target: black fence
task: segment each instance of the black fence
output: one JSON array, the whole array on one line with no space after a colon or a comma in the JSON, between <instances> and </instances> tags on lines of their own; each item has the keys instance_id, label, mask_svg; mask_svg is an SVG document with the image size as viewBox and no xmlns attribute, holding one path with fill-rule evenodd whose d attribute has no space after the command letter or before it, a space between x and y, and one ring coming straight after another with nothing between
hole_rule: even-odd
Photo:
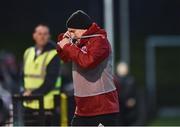
<instances>
[{"instance_id":1,"label":"black fence","mask_svg":"<svg viewBox=\"0 0 180 127\"><path fill-rule=\"evenodd\" d=\"M43 126L46 125L47 120L46 116L49 115L51 115L53 119L52 122L53 122L52 125L60 125L60 113L59 113L57 117L57 112L60 112L60 99L60 95L55 95L54 98L54 103L55 105L53 109L51 110L46 110L44 109L44 105L43 96L24 96L16 95L12 97L13 105L13 107L10 112L12 112L11 114L12 120L11 120L6 124L12 124L14 126L33 125L31 124L34 123L34 120L38 121L39 125ZM32 111L34 112L28 113L26 112L24 107L23 104L26 101L33 101L36 100L39 102L39 109L35 110Z\"/></svg>"}]
</instances>

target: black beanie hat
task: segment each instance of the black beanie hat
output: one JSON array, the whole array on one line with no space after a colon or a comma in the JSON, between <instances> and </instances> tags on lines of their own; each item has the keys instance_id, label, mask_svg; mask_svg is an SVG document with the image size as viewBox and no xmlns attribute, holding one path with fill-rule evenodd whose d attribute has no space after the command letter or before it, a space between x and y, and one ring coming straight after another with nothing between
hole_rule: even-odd
<instances>
[{"instance_id":1,"label":"black beanie hat","mask_svg":"<svg viewBox=\"0 0 180 127\"><path fill-rule=\"evenodd\" d=\"M68 19L66 23L66 27L68 28L83 29L88 29L92 24L93 23L91 18L84 12L81 10L77 10L79 11L74 12Z\"/></svg>"}]
</instances>

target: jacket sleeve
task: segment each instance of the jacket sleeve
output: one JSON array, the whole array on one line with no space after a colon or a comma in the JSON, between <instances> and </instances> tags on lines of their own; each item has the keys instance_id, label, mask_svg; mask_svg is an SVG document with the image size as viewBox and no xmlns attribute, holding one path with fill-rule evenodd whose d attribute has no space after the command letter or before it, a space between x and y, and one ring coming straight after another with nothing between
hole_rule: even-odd
<instances>
[{"instance_id":1,"label":"jacket sleeve","mask_svg":"<svg viewBox=\"0 0 180 127\"><path fill-rule=\"evenodd\" d=\"M65 62L69 62L70 60L67 56L63 51L59 45L57 45L56 48L58 54L61 59ZM58 38L58 42L62 40L63 38L64 33L63 33L59 35Z\"/></svg>"},{"instance_id":2,"label":"jacket sleeve","mask_svg":"<svg viewBox=\"0 0 180 127\"><path fill-rule=\"evenodd\" d=\"M97 39L89 40L89 45L85 48L87 48L87 52L84 51L75 45L71 45L67 44L64 46L63 51L70 59L81 67L87 69L89 69L94 68L106 58L107 58L110 52L110 45L106 38L99 37L95 38Z\"/></svg>"},{"instance_id":3,"label":"jacket sleeve","mask_svg":"<svg viewBox=\"0 0 180 127\"><path fill-rule=\"evenodd\" d=\"M41 87L37 89L32 92L32 95L43 94L43 95L46 94L55 88L55 84L59 75L60 65L60 61L58 57L58 55L56 55L49 64L47 68L47 73L45 77L45 80Z\"/></svg>"}]
</instances>

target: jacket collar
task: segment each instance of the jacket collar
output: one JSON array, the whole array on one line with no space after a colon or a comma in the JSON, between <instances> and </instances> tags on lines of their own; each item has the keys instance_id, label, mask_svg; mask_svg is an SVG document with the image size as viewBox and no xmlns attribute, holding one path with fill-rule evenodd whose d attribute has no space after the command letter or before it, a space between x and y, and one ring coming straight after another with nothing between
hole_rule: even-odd
<instances>
[{"instance_id":1,"label":"jacket collar","mask_svg":"<svg viewBox=\"0 0 180 127\"><path fill-rule=\"evenodd\" d=\"M95 23L93 23L90 27L82 36L94 35L95 34L100 34L106 37L107 37L107 35L104 29L102 29ZM83 45L88 42L89 38L84 38L86 39L81 39L79 45L79 46Z\"/></svg>"}]
</instances>

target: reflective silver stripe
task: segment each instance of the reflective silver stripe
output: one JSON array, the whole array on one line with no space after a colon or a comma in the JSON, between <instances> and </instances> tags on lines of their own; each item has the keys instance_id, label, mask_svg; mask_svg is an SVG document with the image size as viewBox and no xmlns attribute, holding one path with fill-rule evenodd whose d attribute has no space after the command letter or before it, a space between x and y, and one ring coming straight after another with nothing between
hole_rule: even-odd
<instances>
[{"instance_id":1,"label":"reflective silver stripe","mask_svg":"<svg viewBox=\"0 0 180 127\"><path fill-rule=\"evenodd\" d=\"M40 75L27 74L26 74L23 76L30 78L44 78L44 76Z\"/></svg>"},{"instance_id":2,"label":"reflective silver stripe","mask_svg":"<svg viewBox=\"0 0 180 127\"><path fill-rule=\"evenodd\" d=\"M94 34L92 35L88 35L80 37L79 39L83 39L88 38L102 36L100 37L104 37L104 35L102 34Z\"/></svg>"}]
</instances>

